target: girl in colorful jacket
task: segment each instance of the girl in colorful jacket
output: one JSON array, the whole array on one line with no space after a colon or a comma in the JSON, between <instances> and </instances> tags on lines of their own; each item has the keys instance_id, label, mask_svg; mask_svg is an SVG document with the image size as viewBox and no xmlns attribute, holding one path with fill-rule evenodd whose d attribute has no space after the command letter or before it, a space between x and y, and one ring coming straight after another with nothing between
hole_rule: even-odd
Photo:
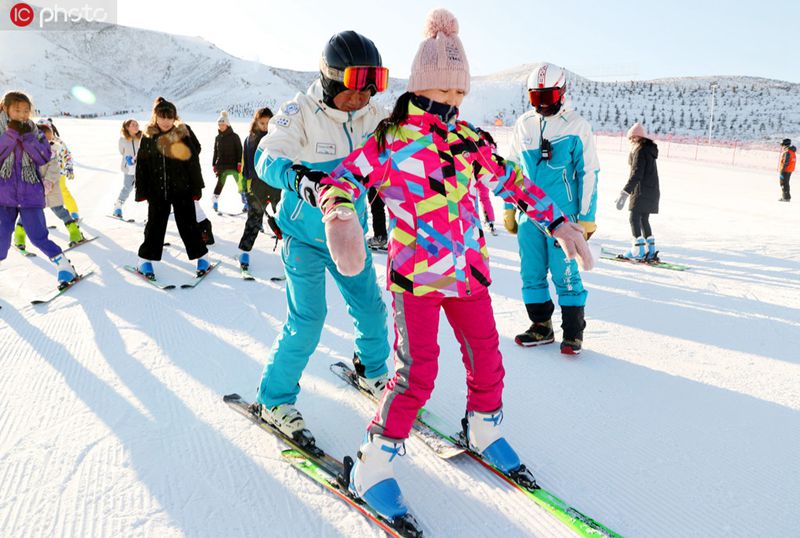
<instances>
[{"instance_id":1,"label":"girl in colorful jacket","mask_svg":"<svg viewBox=\"0 0 800 538\"><path fill-rule=\"evenodd\" d=\"M390 117L383 121L361 149L355 151L317 185L301 185L298 192L316 194L326 222L326 234L333 258L342 273L358 272L364 260L363 232L355 216L353 201L367 189L375 186L389 209L391 226L387 265L387 283L394 299L396 375L387 386L352 471L350 485L353 492L390 520L411 518L394 477L393 460L404 453L404 445L418 412L430 396L437 373L439 349L437 343L439 315L443 308L461 347L468 387L464 435L473 449L525 487L535 487L535 479L500 432L504 370L488 288L490 283L488 253L476 206L474 181L483 182L497 195L513 203L560 241L567 253L579 255L588 269L592 259L579 226L569 222L544 192L526 178L518 166L499 157L469 123L457 120L458 107L469 90L469 68L452 13L439 9L428 15L425 36L412 66L407 92L400 97Z\"/></svg>"},{"instance_id":2,"label":"girl in colorful jacket","mask_svg":"<svg viewBox=\"0 0 800 538\"><path fill-rule=\"evenodd\" d=\"M52 134L58 146L57 156L60 175L59 182L59 187L63 200L63 205L70 213L72 220L77 222L80 218L76 201L67 187L66 180L74 181L74 164L71 152L66 144L61 137L51 118L39 119L39 123L50 127ZM55 148L50 148L55 152Z\"/></svg>"},{"instance_id":3,"label":"girl in colorful jacket","mask_svg":"<svg viewBox=\"0 0 800 538\"><path fill-rule=\"evenodd\" d=\"M33 244L48 256L57 266L59 283L68 283L77 276L73 268L62 252L61 248L49 239L43 209L45 205L44 186L39 168L47 163L51 157L50 144L30 119L32 103L28 96L20 92L8 92L3 98L0 114L0 262L6 258L11 242L11 238L16 221L19 217Z\"/></svg>"}]
</instances>

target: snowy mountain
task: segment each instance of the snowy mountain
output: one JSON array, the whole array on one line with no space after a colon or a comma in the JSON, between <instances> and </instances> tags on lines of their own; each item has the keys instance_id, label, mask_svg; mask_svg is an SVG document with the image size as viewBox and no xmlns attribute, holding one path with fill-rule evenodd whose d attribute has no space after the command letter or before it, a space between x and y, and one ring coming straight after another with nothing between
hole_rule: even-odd
<instances>
[{"instance_id":1,"label":"snowy mountain","mask_svg":"<svg viewBox=\"0 0 800 538\"><path fill-rule=\"evenodd\" d=\"M30 31L0 32L0 50L16 52L0 56L0 89L20 88L32 94L42 114L101 115L147 110L158 94L176 101L184 112L211 114L225 108L235 116L248 117L259 106L275 107L307 87L317 73L279 69L234 57L201 38L185 37L115 25L83 22L72 26L69 31L34 32ZM800 132L800 110L795 104L800 96L800 84L745 77L689 78L631 82L595 82L571 73L569 79L570 104L587 116L597 132L621 132L635 121L642 121L651 133L691 138L707 136L712 82L716 82L714 138L722 140L776 140ZM518 115L529 108L524 85L531 65L525 65L473 79L471 96L464 103L463 116L478 124L511 124ZM406 81L393 78L389 90L376 99L388 107L404 89Z\"/></svg>"}]
</instances>

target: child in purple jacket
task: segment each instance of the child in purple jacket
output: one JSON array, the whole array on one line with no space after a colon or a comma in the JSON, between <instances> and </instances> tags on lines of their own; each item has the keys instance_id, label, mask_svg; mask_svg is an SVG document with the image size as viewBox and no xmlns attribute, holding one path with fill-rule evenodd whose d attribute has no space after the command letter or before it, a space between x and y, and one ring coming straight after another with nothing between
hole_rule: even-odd
<instances>
[{"instance_id":1,"label":"child in purple jacket","mask_svg":"<svg viewBox=\"0 0 800 538\"><path fill-rule=\"evenodd\" d=\"M51 153L49 142L30 119L33 106L29 97L22 92L8 92L3 98L0 113L0 262L7 257L16 220L18 216L32 243L43 252L56 264L58 272L57 277L60 284L71 282L77 276L75 270L63 254L61 248L49 239L44 213L45 201L44 187L39 167L50 161Z\"/></svg>"}]
</instances>

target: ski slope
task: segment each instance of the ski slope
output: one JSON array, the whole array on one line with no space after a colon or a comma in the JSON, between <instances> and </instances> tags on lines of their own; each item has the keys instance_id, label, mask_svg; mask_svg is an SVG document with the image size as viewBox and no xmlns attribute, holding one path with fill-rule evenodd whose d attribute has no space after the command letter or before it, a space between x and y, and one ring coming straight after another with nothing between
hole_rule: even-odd
<instances>
[{"instance_id":1,"label":"ski slope","mask_svg":"<svg viewBox=\"0 0 800 538\"><path fill-rule=\"evenodd\" d=\"M45 308L28 304L55 284L53 267L42 255L26 259L11 251L0 271L0 536L319 536L378 537L383 533L281 460L281 443L233 413L220 399L231 391L253 399L265 358L285 316L284 285L268 279L282 271L269 237L260 235L251 259L256 282L241 281L234 258L245 217L221 217L210 212L211 160L215 123L189 120L205 148L201 155L207 186L202 202L213 221L216 240L211 256L223 265L194 290L159 291L121 269L135 261L147 208L130 200L124 210L139 221L132 225L107 218L122 182L117 151L119 120L61 120L56 123L77 160L76 180L69 185L81 208L84 234L102 237L69 255L80 272L94 268L94 275ZM663 259L693 266L684 273L603 261L585 279L590 290L584 353L574 360L560 356L556 344L538 349L519 349L512 338L528 325L520 295L519 260L514 236L489 237L494 283L491 289L506 367L505 432L543 486L616 531L628 537L797 536L800 440L800 212L797 203L780 205L776 173L661 159L662 213L651 220ZM570 536L562 525L469 459L443 462L413 437L396 469L407 500L428 536ZM320 445L338 458L356 451L373 406L328 372L329 364L352 357L352 326L336 287L328 283L328 325L304 375L298 404ZM600 152L599 230L590 243L624 248L628 241L627 211L616 211L612 205L628 173L625 153ZM440 374L429 408L457 423L464 408L464 373L454 337L442 318ZM160 280L179 285L194 274L172 224L163 261L156 268ZM225 212L241 209L234 186L226 186L220 202ZM375 255L379 280L384 283L385 256ZM67 234L59 222L51 237L64 245ZM247 125L233 124L241 136Z\"/></svg>"}]
</instances>

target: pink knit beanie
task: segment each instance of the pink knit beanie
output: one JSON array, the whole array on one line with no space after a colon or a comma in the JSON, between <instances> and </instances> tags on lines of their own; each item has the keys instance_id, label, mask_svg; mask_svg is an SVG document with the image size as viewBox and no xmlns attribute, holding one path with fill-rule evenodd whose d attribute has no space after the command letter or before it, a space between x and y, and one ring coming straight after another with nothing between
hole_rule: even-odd
<instances>
[{"instance_id":1,"label":"pink knit beanie","mask_svg":"<svg viewBox=\"0 0 800 538\"><path fill-rule=\"evenodd\" d=\"M436 9L429 13L425 21L424 34L425 38L420 45L413 62L407 88L408 92L414 92L431 89L460 89L468 94L470 87L470 77L469 66L463 46L458 36L458 22L455 16L449 11L445 9Z\"/></svg>"},{"instance_id":2,"label":"pink knit beanie","mask_svg":"<svg viewBox=\"0 0 800 538\"><path fill-rule=\"evenodd\" d=\"M632 138L630 137L636 136L642 138L648 138L648 137L644 128L638 121L627 131L627 138Z\"/></svg>"}]
</instances>

